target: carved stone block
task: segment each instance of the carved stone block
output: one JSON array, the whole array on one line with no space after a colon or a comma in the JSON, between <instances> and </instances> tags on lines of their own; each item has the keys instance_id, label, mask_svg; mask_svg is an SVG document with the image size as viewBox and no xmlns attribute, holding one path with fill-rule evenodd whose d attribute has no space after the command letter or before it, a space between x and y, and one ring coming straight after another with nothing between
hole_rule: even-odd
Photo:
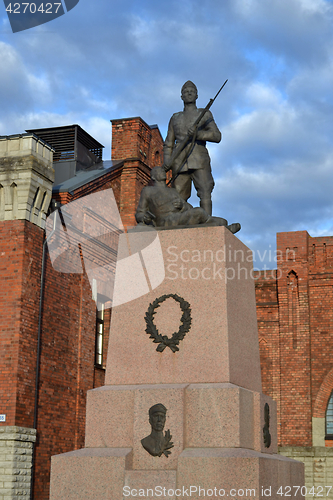
<instances>
[{"instance_id":1,"label":"carved stone block","mask_svg":"<svg viewBox=\"0 0 333 500\"><path fill-rule=\"evenodd\" d=\"M130 468L132 452L131 448L86 448L79 450L70 452L52 457L51 465L52 471L50 487L50 500L62 500L66 499L75 500L96 500L97 498L101 500L122 499L125 473L125 468Z\"/></svg>"},{"instance_id":2,"label":"carved stone block","mask_svg":"<svg viewBox=\"0 0 333 500\"><path fill-rule=\"evenodd\" d=\"M186 394L185 427L186 431L185 440L185 447L203 448L218 447L236 447L253 448L254 430L253 399L253 392L231 384L192 384L187 387Z\"/></svg>"},{"instance_id":3,"label":"carved stone block","mask_svg":"<svg viewBox=\"0 0 333 500\"><path fill-rule=\"evenodd\" d=\"M252 256L246 246L224 227L207 227L157 232L163 253L165 276L161 284L149 292L113 309L105 383L119 385L127 384L172 383L232 383L251 390L261 392L261 381L254 283L252 277ZM146 333L145 313L157 298L174 293L190 304L192 321L191 328L179 345L179 351L173 352L168 348L161 352L156 352L156 346ZM160 333L169 337L179 329L181 312L170 297L157 309L154 319ZM131 248L142 246L142 233L131 236ZM149 266L153 266L154 255L150 255ZM127 236L120 235L120 246ZM135 238L139 239L140 245L135 245ZM170 324L178 313L175 324ZM146 274L150 277L148 264ZM157 251L156 260L161 259Z\"/></svg>"}]
</instances>

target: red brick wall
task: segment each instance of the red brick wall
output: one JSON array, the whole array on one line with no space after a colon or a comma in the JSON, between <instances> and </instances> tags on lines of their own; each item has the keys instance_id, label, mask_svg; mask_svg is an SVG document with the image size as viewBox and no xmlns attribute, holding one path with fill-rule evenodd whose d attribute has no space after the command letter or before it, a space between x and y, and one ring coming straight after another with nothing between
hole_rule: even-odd
<instances>
[{"instance_id":1,"label":"red brick wall","mask_svg":"<svg viewBox=\"0 0 333 500\"><path fill-rule=\"evenodd\" d=\"M277 384L278 380L276 374L279 369L279 329L278 306L276 271L255 272L257 315L258 323L259 343L263 392L270 395L276 400L279 394Z\"/></svg>"},{"instance_id":2,"label":"red brick wall","mask_svg":"<svg viewBox=\"0 0 333 500\"><path fill-rule=\"evenodd\" d=\"M156 145L157 136L155 128L153 135L152 130L139 116L134 118L112 120L112 143L111 160L121 160L135 158L147 164L151 164L156 148L159 150L162 149ZM152 141L152 135L154 136L154 140Z\"/></svg>"},{"instance_id":3,"label":"red brick wall","mask_svg":"<svg viewBox=\"0 0 333 500\"><path fill-rule=\"evenodd\" d=\"M128 160L125 161L121 179L120 211L121 218L124 226L127 227L136 225L135 214L142 188L149 183L150 175L150 169L136 160Z\"/></svg>"},{"instance_id":4,"label":"red brick wall","mask_svg":"<svg viewBox=\"0 0 333 500\"><path fill-rule=\"evenodd\" d=\"M260 275L256 283L257 311L262 373L264 391L278 401L279 429L279 444L283 446L312 446L312 416L324 418L329 397L333 389L333 362L329 354L333 336L333 237L311 238L305 230L300 232L278 233L277 238L277 250L279 258L277 273L277 280L265 280Z\"/></svg>"},{"instance_id":5,"label":"red brick wall","mask_svg":"<svg viewBox=\"0 0 333 500\"><path fill-rule=\"evenodd\" d=\"M87 276L83 274L66 274L55 271L48 257L45 272L45 282L42 329L42 344L40 374L38 421L38 438L36 450L35 492L34 499L39 500L47 500L49 492L50 456L83 447L84 441L86 392L94 387L95 370L94 365L95 349L96 305L92 298L91 288ZM99 380L99 384L105 380Z\"/></svg>"},{"instance_id":6,"label":"red brick wall","mask_svg":"<svg viewBox=\"0 0 333 500\"><path fill-rule=\"evenodd\" d=\"M149 164L152 168L156 166L159 166L163 164L163 141L162 137L158 128L157 127L151 129L151 142L150 151Z\"/></svg>"},{"instance_id":7,"label":"red brick wall","mask_svg":"<svg viewBox=\"0 0 333 500\"><path fill-rule=\"evenodd\" d=\"M280 400L280 407L281 445L299 445L312 446L311 421L311 380L310 351L311 344L310 337L308 279L308 240L309 236L306 231L294 233L278 233L277 238L277 248L281 253L282 257L277 264L280 275L278 282L280 335L280 375L281 379Z\"/></svg>"},{"instance_id":8,"label":"red brick wall","mask_svg":"<svg viewBox=\"0 0 333 500\"><path fill-rule=\"evenodd\" d=\"M13 425L33 427L34 391L36 361L38 318L43 232L40 228L26 221L0 221L0 253L1 257L0 266L1 283L0 292L0 315L1 319L0 342L1 355L0 360L0 389L1 413L6 414L6 422L0 423L0 425Z\"/></svg>"},{"instance_id":9,"label":"red brick wall","mask_svg":"<svg viewBox=\"0 0 333 500\"><path fill-rule=\"evenodd\" d=\"M333 237L309 238L309 298L310 304L311 352L312 403L314 417L325 417L327 402L333 389L333 365L331 357L329 354L332 343L333 321Z\"/></svg>"},{"instance_id":10,"label":"red brick wall","mask_svg":"<svg viewBox=\"0 0 333 500\"><path fill-rule=\"evenodd\" d=\"M45 269L45 282L42 325L42 343L40 377L38 421L38 439L36 448L35 493L34 500L47 500L49 495L50 456L80 448L84 446L86 396L88 390L104 385L105 370L95 367L96 304L92 297L92 291L87 275L83 273L79 274L59 272L54 269L48 256ZM106 364L106 356L111 312L107 310L105 320L104 355L104 367ZM66 255L61 264L70 271L71 261ZM93 190L91 185L86 185L80 194L91 193ZM110 181L101 185L97 183L97 189L112 187ZM72 199L78 199L78 194L74 191ZM82 269L86 267L81 255Z\"/></svg>"},{"instance_id":11,"label":"red brick wall","mask_svg":"<svg viewBox=\"0 0 333 500\"><path fill-rule=\"evenodd\" d=\"M104 370L94 368L96 313L96 304L92 299L90 285L86 275L60 273L55 271L48 257L45 268L45 282L43 303L39 386L38 391L38 429L35 462L35 500L47 500L49 495L50 456L82 447L84 443L85 415L85 404L87 390L104 384ZM0 335L0 387L1 413L6 414L6 421L0 424L33 427L39 303L42 260L43 230L27 221L6 221L0 223L1 280L0 301L1 326ZM110 310L106 313L105 331L107 344L110 318ZM104 353L106 363L106 347Z\"/></svg>"},{"instance_id":12,"label":"red brick wall","mask_svg":"<svg viewBox=\"0 0 333 500\"><path fill-rule=\"evenodd\" d=\"M145 123L140 117L116 120L112 120L112 160L124 160L124 166L121 177L120 196L120 214L125 227L136 225L135 214L142 188L147 185L150 179L150 171L152 167L163 164L163 140L158 128L152 128Z\"/></svg>"},{"instance_id":13,"label":"red brick wall","mask_svg":"<svg viewBox=\"0 0 333 500\"><path fill-rule=\"evenodd\" d=\"M17 223L9 222L0 222L0 253L1 257L0 264L1 281L0 294L0 315L1 319L0 342L1 355L0 358L0 389L1 413L6 415L6 422L0 425L14 425L16 412L17 382L17 378L19 351L20 323L21 312L22 278L22 273L24 250L24 234L21 232L23 227L21 222Z\"/></svg>"},{"instance_id":14,"label":"red brick wall","mask_svg":"<svg viewBox=\"0 0 333 500\"><path fill-rule=\"evenodd\" d=\"M43 302L39 387L38 392L38 427L35 461L35 500L49 499L50 456L82 447L84 443L86 392L90 389L104 384L104 369L94 368L95 346L96 309L87 275L60 273L54 270L47 255L45 274ZM1 324L0 337L0 379L1 413L6 414L6 422L0 424L33 427L39 304L42 260L43 230L27 221L7 221L0 223L1 280L0 303ZM108 310L105 321L104 366L106 359L110 314Z\"/></svg>"}]
</instances>

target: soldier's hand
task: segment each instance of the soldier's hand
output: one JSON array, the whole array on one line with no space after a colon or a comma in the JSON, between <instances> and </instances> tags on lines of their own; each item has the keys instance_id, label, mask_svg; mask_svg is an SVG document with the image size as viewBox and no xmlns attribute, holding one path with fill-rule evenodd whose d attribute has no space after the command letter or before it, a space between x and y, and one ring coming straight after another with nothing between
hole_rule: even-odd
<instances>
[{"instance_id":1,"label":"soldier's hand","mask_svg":"<svg viewBox=\"0 0 333 500\"><path fill-rule=\"evenodd\" d=\"M144 214L143 221L146 224L150 224L152 220L152 219L148 214Z\"/></svg>"},{"instance_id":2,"label":"soldier's hand","mask_svg":"<svg viewBox=\"0 0 333 500\"><path fill-rule=\"evenodd\" d=\"M136 216L136 219L139 224L140 223L150 224L152 220L152 218L146 213L141 213Z\"/></svg>"},{"instance_id":3,"label":"soldier's hand","mask_svg":"<svg viewBox=\"0 0 333 500\"><path fill-rule=\"evenodd\" d=\"M174 208L175 207L177 210L181 210L183 207L183 201L181 200L177 200L173 201Z\"/></svg>"},{"instance_id":4,"label":"soldier's hand","mask_svg":"<svg viewBox=\"0 0 333 500\"><path fill-rule=\"evenodd\" d=\"M196 130L196 128L192 126L192 128L191 126L188 130L188 136L189 138L193 137L194 134Z\"/></svg>"},{"instance_id":5,"label":"soldier's hand","mask_svg":"<svg viewBox=\"0 0 333 500\"><path fill-rule=\"evenodd\" d=\"M164 163L163 166L163 167L165 171L166 172L168 172L169 171L171 167L168 163Z\"/></svg>"}]
</instances>

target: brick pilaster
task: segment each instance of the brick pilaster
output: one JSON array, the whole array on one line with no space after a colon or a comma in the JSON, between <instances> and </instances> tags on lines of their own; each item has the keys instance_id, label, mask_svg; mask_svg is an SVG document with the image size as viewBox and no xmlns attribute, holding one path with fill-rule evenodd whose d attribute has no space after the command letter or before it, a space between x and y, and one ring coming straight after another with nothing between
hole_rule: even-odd
<instances>
[{"instance_id":1,"label":"brick pilaster","mask_svg":"<svg viewBox=\"0 0 333 500\"><path fill-rule=\"evenodd\" d=\"M280 436L281 444L311 446L312 442L311 431L312 426L311 413L311 368L310 359L311 351L309 305L309 280L308 245L309 235L305 230L300 232L278 233L277 238L278 264L278 275L279 318L280 334L279 344L280 354L280 387L278 403L280 428Z\"/></svg>"}]
</instances>

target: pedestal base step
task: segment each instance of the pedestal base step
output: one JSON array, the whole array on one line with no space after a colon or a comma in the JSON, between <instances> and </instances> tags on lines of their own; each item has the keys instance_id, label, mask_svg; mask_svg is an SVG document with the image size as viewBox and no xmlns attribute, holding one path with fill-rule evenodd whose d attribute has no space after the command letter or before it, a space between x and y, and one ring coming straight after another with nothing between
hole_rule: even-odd
<instances>
[{"instance_id":1,"label":"pedestal base step","mask_svg":"<svg viewBox=\"0 0 333 500\"><path fill-rule=\"evenodd\" d=\"M177 479L177 488L191 493L190 500L201 500L204 496L216 499L225 497L241 499L240 497L264 500L280 500L291 486L293 500L303 500L300 487L296 496L294 486L304 486L304 469L302 463L276 454L263 454L253 450L238 448L187 448L178 456Z\"/></svg>"},{"instance_id":2,"label":"pedestal base step","mask_svg":"<svg viewBox=\"0 0 333 500\"><path fill-rule=\"evenodd\" d=\"M215 500L224 497L268 500L281 500L282 496L292 492L293 500L304 500L299 489L297 495L295 487L304 485L304 469L302 463L277 454L266 454L243 448L188 448L182 451L178 458L177 470L133 470L132 448L86 448L52 457L52 466L50 500L123 500L135 498L162 498L168 500L189 497L193 500L200 500L204 497L209 497Z\"/></svg>"},{"instance_id":3,"label":"pedestal base step","mask_svg":"<svg viewBox=\"0 0 333 500\"><path fill-rule=\"evenodd\" d=\"M85 448L52 457L51 462L50 500L123 500L124 474L125 470L131 468L132 464L132 448Z\"/></svg>"},{"instance_id":4,"label":"pedestal base step","mask_svg":"<svg viewBox=\"0 0 333 500\"><path fill-rule=\"evenodd\" d=\"M127 498L130 500L136 496L143 499L154 498L162 498L166 500L176 500L177 497L175 492L176 488L176 478L177 470L133 470L131 471L125 471L125 485L123 491L123 496L124 500ZM178 494L178 498L182 498Z\"/></svg>"}]
</instances>

